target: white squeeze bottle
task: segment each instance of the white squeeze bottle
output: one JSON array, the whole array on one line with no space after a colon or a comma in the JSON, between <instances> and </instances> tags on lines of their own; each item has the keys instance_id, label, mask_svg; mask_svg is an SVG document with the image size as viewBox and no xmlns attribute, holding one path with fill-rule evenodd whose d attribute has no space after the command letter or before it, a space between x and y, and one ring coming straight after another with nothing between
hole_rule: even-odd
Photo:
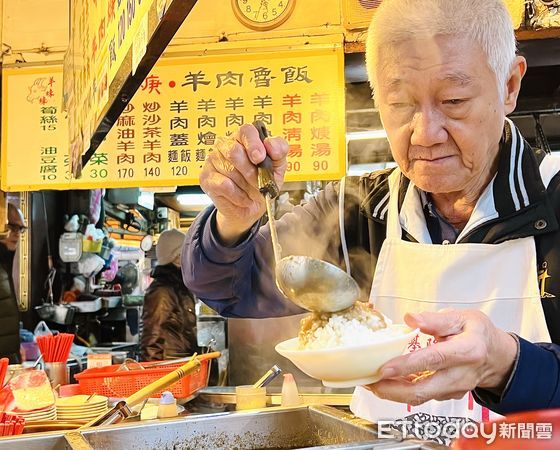
<instances>
[{"instance_id":1,"label":"white squeeze bottle","mask_svg":"<svg viewBox=\"0 0 560 450\"><path fill-rule=\"evenodd\" d=\"M157 414L157 418L162 418L177 417L177 409L176 400L171 392L167 391L162 393L159 403Z\"/></svg>"},{"instance_id":2,"label":"white squeeze bottle","mask_svg":"<svg viewBox=\"0 0 560 450\"><path fill-rule=\"evenodd\" d=\"M297 385L293 376L290 372L283 375L284 377L281 394L281 406L295 406L302 405L303 401L298 391Z\"/></svg>"}]
</instances>

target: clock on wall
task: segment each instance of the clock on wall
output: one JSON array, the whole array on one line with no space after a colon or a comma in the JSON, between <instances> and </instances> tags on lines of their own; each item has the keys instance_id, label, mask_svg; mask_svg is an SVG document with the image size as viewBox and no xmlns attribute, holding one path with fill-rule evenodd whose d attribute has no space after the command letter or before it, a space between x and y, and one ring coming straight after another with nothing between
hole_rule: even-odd
<instances>
[{"instance_id":1,"label":"clock on wall","mask_svg":"<svg viewBox=\"0 0 560 450\"><path fill-rule=\"evenodd\" d=\"M286 21L293 11L296 0L232 0L232 7L237 18L247 27L257 30L269 30L278 26Z\"/></svg>"}]
</instances>

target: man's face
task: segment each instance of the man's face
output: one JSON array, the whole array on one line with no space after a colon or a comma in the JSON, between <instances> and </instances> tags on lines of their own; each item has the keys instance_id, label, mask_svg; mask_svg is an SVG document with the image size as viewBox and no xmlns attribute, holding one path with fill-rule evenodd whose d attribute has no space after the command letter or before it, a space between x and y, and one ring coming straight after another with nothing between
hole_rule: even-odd
<instances>
[{"instance_id":1,"label":"man's face","mask_svg":"<svg viewBox=\"0 0 560 450\"><path fill-rule=\"evenodd\" d=\"M26 229L24 219L20 211L15 208L10 207L8 210L8 226L7 224L8 232L7 237L2 242L6 247L9 251L16 251L21 232Z\"/></svg>"},{"instance_id":2,"label":"man's face","mask_svg":"<svg viewBox=\"0 0 560 450\"><path fill-rule=\"evenodd\" d=\"M498 91L495 74L489 66L485 54L477 45L467 39L440 36L429 38L413 39L386 46L380 49L376 70L378 86L376 96L382 121L387 133L393 156L403 173L424 191L436 193L468 192L484 182L493 172L504 123L504 103Z\"/></svg>"}]
</instances>

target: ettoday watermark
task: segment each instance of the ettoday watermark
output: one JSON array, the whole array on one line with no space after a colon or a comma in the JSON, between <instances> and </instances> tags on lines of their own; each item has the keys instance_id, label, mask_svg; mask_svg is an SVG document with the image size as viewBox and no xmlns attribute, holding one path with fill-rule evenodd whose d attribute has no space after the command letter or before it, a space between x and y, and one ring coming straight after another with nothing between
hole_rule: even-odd
<instances>
[{"instance_id":1,"label":"ettoday watermark","mask_svg":"<svg viewBox=\"0 0 560 450\"><path fill-rule=\"evenodd\" d=\"M491 444L498 439L506 440L511 439L541 440L552 439L552 423L543 422L509 423L488 422L484 423L468 422L450 422L426 421L422 422L404 419L396 420L378 420L378 438L395 438L394 431L400 432L403 438L411 437L448 442L461 437L469 439L480 438L485 439L487 444Z\"/></svg>"}]
</instances>

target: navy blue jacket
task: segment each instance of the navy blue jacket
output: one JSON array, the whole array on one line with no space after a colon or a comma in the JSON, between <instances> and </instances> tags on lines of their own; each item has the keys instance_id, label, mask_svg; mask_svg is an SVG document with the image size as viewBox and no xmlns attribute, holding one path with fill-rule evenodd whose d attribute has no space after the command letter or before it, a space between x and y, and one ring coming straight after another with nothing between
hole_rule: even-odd
<instances>
[{"instance_id":1,"label":"navy blue jacket","mask_svg":"<svg viewBox=\"0 0 560 450\"><path fill-rule=\"evenodd\" d=\"M474 391L474 397L480 403L498 413L503 414L515 412L560 407L560 345L549 343L531 343L519 337L519 347L518 358L508 386L500 397L480 388Z\"/></svg>"}]
</instances>

